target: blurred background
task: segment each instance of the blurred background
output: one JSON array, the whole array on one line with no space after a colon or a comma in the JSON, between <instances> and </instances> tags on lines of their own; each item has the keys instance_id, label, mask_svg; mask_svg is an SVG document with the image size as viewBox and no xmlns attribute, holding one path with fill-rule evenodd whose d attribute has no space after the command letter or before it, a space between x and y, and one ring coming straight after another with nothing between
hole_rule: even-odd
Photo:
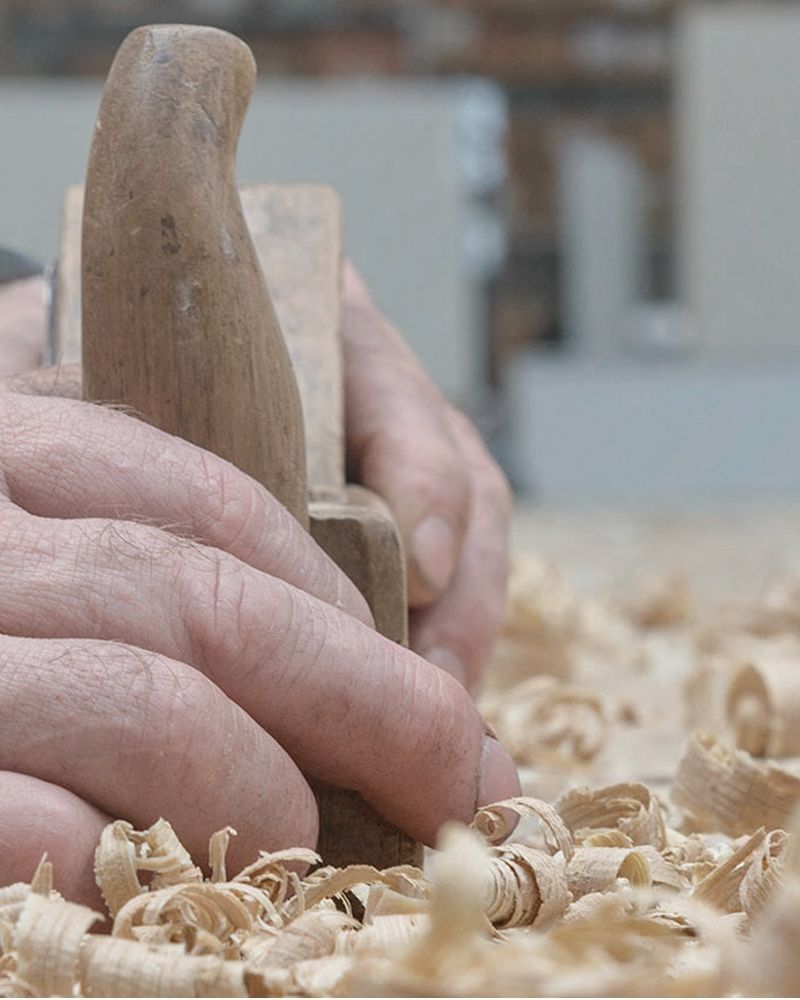
<instances>
[{"instance_id":1,"label":"blurred background","mask_svg":"<svg viewBox=\"0 0 800 1000\"><path fill-rule=\"evenodd\" d=\"M324 181L336 187L345 202L346 248L364 272L378 301L404 333L449 397L477 419L521 495L555 506L667 507L800 499L800 3L762 0L232 0L0 0L0 241L47 261L56 256L62 191L82 179L103 77L124 34L139 24L158 21L204 22L231 30L250 43L261 78L241 141L241 180Z\"/></svg>"}]
</instances>

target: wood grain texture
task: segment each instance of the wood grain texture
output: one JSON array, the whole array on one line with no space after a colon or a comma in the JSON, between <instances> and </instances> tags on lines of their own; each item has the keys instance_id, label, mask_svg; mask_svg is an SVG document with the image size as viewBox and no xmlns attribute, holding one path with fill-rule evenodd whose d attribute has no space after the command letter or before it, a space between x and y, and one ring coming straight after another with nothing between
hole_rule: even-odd
<instances>
[{"instance_id":1,"label":"wood grain texture","mask_svg":"<svg viewBox=\"0 0 800 1000\"><path fill-rule=\"evenodd\" d=\"M240 193L247 222L289 351L300 390L306 431L308 480L314 491L340 495L345 483L344 409L341 334L342 313L341 298L342 232L340 197L330 188L322 185L279 185L255 184L242 186Z\"/></svg>"},{"instance_id":2,"label":"wood grain texture","mask_svg":"<svg viewBox=\"0 0 800 1000\"><path fill-rule=\"evenodd\" d=\"M239 40L213 29L161 26L136 30L124 43L114 62L102 103L87 176L82 233L82 326L83 386L85 398L124 403L160 427L220 454L266 485L305 524L308 496L301 404L290 361L262 274L274 277L299 371L304 372L306 405L315 434L311 471L317 495L326 499L317 509L314 531L365 592L383 632L398 642L406 639L405 581L401 543L389 513L365 494L345 499L340 300L341 226L335 195L316 188L256 189L244 193L262 260L249 237L234 176L235 147L253 81L252 57ZM415 843L381 819L353 793L321 786L318 790L322 849L327 862L370 861L380 867L421 860ZM69 297L56 325L58 342L68 349L76 311ZM74 230L78 196L72 194L66 221ZM74 267L75 247L67 234L66 264Z\"/></svg>"},{"instance_id":3,"label":"wood grain texture","mask_svg":"<svg viewBox=\"0 0 800 1000\"><path fill-rule=\"evenodd\" d=\"M308 481L315 495L341 496L344 483L344 415L341 334L341 285L342 229L340 200L334 190L323 185L249 184L240 187L240 197L246 221L291 359L301 397L305 428ZM52 356L54 363L68 365L81 360L81 224L83 208L83 186L69 188L64 200L53 322Z\"/></svg>"},{"instance_id":4,"label":"wood grain texture","mask_svg":"<svg viewBox=\"0 0 800 1000\"><path fill-rule=\"evenodd\" d=\"M51 321L51 341L49 347L50 363L55 365L80 363L81 358L82 324L81 307L81 259L82 243L81 234L84 198L83 185L73 185L66 191L62 204L61 230L58 261L54 279L54 292Z\"/></svg>"},{"instance_id":5,"label":"wood grain texture","mask_svg":"<svg viewBox=\"0 0 800 1000\"><path fill-rule=\"evenodd\" d=\"M111 67L95 130L86 181L82 241L82 347L86 398L125 404L162 428L223 456L266 486L303 524L307 524L306 465L301 404L291 365L242 212L235 176L235 150L256 74L248 46L226 33L210 28L160 25L137 29L123 43Z\"/></svg>"},{"instance_id":6,"label":"wood grain texture","mask_svg":"<svg viewBox=\"0 0 800 1000\"><path fill-rule=\"evenodd\" d=\"M399 531L390 510L378 496L359 486L349 486L344 500L313 501L310 506L311 531L314 538L356 585L365 597L374 617L377 631L393 641L407 646L408 638L405 562ZM320 827L319 850L326 863L341 866L356 863L368 863L380 868L400 864L422 865L423 848L411 838L384 821L355 793L316 784L316 793L325 803L325 824ZM361 839L357 845L341 831L361 830Z\"/></svg>"},{"instance_id":7,"label":"wood grain texture","mask_svg":"<svg viewBox=\"0 0 800 1000\"><path fill-rule=\"evenodd\" d=\"M356 585L367 600L374 618L377 631L391 640L402 645L408 645L408 623L405 560L399 530L389 508L381 498L363 487L350 485L343 500L312 500L310 507L311 532L314 538Z\"/></svg>"}]
</instances>

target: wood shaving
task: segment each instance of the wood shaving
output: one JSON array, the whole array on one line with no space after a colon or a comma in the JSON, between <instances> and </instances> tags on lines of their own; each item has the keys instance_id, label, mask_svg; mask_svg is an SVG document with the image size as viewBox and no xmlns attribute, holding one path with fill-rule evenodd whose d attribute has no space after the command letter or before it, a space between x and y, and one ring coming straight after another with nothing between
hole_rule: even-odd
<instances>
[{"instance_id":1,"label":"wood shaving","mask_svg":"<svg viewBox=\"0 0 800 1000\"><path fill-rule=\"evenodd\" d=\"M510 814L519 817L535 817L540 821L550 853L561 852L567 861L571 859L574 849L572 836L556 808L540 800L521 797L516 799L506 800L491 806L479 809L471 826L480 833L488 843L495 845L504 842L512 831L512 824L509 819Z\"/></svg>"},{"instance_id":2,"label":"wood shaving","mask_svg":"<svg viewBox=\"0 0 800 1000\"><path fill-rule=\"evenodd\" d=\"M287 867L310 852L265 854L230 880L221 881L229 835L212 838L213 878L196 881L195 867L164 820L142 833L117 824L106 829L98 849L97 870L116 886L113 864L135 868L141 859L171 879L178 868L188 876L184 884L140 888L117 911L110 937L91 933L99 915L58 897L46 868L37 873L37 887L15 884L0 894L0 926L3 940L0 994L23 996L476 995L638 995L647 981L650 995L720 994L734 988L730 970L742 965L732 954L749 918L762 936L769 920L785 921L787 873L797 881L794 864L786 861L787 833L758 829L737 844L662 829L658 799L636 784L570 792L554 808L532 799L509 800L480 811L471 831L455 825L445 829L429 877L418 869L322 868L300 879ZM493 845L511 813L540 820L544 849L521 843ZM350 911L346 895L368 900L361 917ZM153 844L169 845L153 864L149 851ZM736 917L733 924L714 923L713 913ZM127 837L133 851L120 851L120 831Z\"/></svg>"},{"instance_id":3,"label":"wood shaving","mask_svg":"<svg viewBox=\"0 0 800 1000\"><path fill-rule=\"evenodd\" d=\"M720 631L740 630L758 636L768 638L789 635L800 637L800 577L779 577L770 583L756 601L728 603L718 610Z\"/></svg>"},{"instance_id":4,"label":"wood shaving","mask_svg":"<svg viewBox=\"0 0 800 1000\"><path fill-rule=\"evenodd\" d=\"M521 765L527 794L479 810L470 828L446 826L426 871L406 866L382 871L363 864L337 870L306 849L262 853L238 873L229 872L230 826L211 837L207 859L191 858L166 819L141 832L121 820L103 830L94 870L107 909L105 934L98 914L62 899L53 887L53 867L44 859L30 880L0 889L0 996L682 996L797 995L800 990L800 852L794 816L800 807L800 784L791 755L800 755L800 696L793 665L800 662L800 585L772 591L761 611L751 605L735 628L728 616L701 616L686 581L674 575L625 602L580 598L550 564L532 557L516 563L504 642L482 707ZM685 733L680 699L689 691L692 721L709 724L710 732Z\"/></svg>"},{"instance_id":5,"label":"wood shaving","mask_svg":"<svg viewBox=\"0 0 800 1000\"><path fill-rule=\"evenodd\" d=\"M685 829L698 831L719 832L732 836L747 834L763 825L770 829L786 827L800 803L800 779L774 763L756 761L747 753L726 747L717 738L707 734L696 733L689 742L677 770L671 796L683 811Z\"/></svg>"},{"instance_id":6,"label":"wood shaving","mask_svg":"<svg viewBox=\"0 0 800 1000\"><path fill-rule=\"evenodd\" d=\"M635 624L644 629L669 628L686 623L690 618L692 607L691 585L685 574L679 571L674 571L645 583L634 599L624 610Z\"/></svg>"},{"instance_id":7,"label":"wood shaving","mask_svg":"<svg viewBox=\"0 0 800 1000\"><path fill-rule=\"evenodd\" d=\"M501 687L506 688L521 680L542 674L558 677L567 677L572 673L576 638L581 632L581 602L554 565L532 555L517 555L512 562L505 621L502 635L495 648L492 675Z\"/></svg>"},{"instance_id":8,"label":"wood shaving","mask_svg":"<svg viewBox=\"0 0 800 1000\"><path fill-rule=\"evenodd\" d=\"M608 722L602 700L598 695L549 677L535 677L514 686L502 695L486 698L483 705L484 714L519 764L562 764L568 766L593 760L603 748Z\"/></svg>"},{"instance_id":9,"label":"wood shaving","mask_svg":"<svg viewBox=\"0 0 800 1000\"><path fill-rule=\"evenodd\" d=\"M593 830L608 833L617 831L625 836L633 845L650 844L660 850L665 846L666 834L661 805L645 786L633 783L615 785L593 791L587 788L574 789L561 797L556 805L557 810L568 827L581 843Z\"/></svg>"},{"instance_id":10,"label":"wood shaving","mask_svg":"<svg viewBox=\"0 0 800 1000\"><path fill-rule=\"evenodd\" d=\"M734 732L736 745L754 755L768 757L790 757L800 755L800 649L788 653L781 651L768 653L750 662L743 663L733 675L728 692L726 707L729 722Z\"/></svg>"}]
</instances>

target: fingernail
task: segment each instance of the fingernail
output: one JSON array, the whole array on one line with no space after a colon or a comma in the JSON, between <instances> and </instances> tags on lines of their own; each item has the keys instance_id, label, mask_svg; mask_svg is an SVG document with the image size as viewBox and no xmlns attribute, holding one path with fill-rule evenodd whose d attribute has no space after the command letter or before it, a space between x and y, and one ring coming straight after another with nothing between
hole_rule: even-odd
<instances>
[{"instance_id":1,"label":"fingernail","mask_svg":"<svg viewBox=\"0 0 800 1000\"><path fill-rule=\"evenodd\" d=\"M457 555L456 535L452 525L446 518L438 515L431 515L420 522L415 528L412 535L412 555L418 572L430 586L439 591L443 591L448 585L455 570Z\"/></svg>"},{"instance_id":2,"label":"fingernail","mask_svg":"<svg viewBox=\"0 0 800 1000\"><path fill-rule=\"evenodd\" d=\"M516 765L501 743L490 735L485 734L483 744L477 808L481 808L509 798L518 797L522 792Z\"/></svg>"},{"instance_id":3,"label":"fingernail","mask_svg":"<svg viewBox=\"0 0 800 1000\"><path fill-rule=\"evenodd\" d=\"M445 647L435 647L423 654L424 659L433 664L439 667L459 681L462 685L466 686L467 678L466 671L461 660L453 650Z\"/></svg>"}]
</instances>

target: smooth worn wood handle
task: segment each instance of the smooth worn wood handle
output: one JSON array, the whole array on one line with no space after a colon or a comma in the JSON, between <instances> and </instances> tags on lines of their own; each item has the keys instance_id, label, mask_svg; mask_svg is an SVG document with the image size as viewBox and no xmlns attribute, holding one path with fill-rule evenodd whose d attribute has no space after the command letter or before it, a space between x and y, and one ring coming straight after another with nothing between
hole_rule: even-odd
<instances>
[{"instance_id":1,"label":"smooth worn wood handle","mask_svg":"<svg viewBox=\"0 0 800 1000\"><path fill-rule=\"evenodd\" d=\"M239 133L254 85L255 67L249 48L236 37L213 28L160 24L135 30L123 43L112 66L102 100L87 173L83 222L82 283L84 397L128 405L144 418L227 459L266 486L305 526L308 522L306 465L301 403L292 367L243 215L235 175L235 157Z\"/></svg>"},{"instance_id":2,"label":"smooth worn wood handle","mask_svg":"<svg viewBox=\"0 0 800 1000\"><path fill-rule=\"evenodd\" d=\"M249 49L235 37L214 29L182 25L139 28L125 40L112 66L99 113L85 186L82 235L82 351L84 398L124 403L152 422L230 460L266 486L308 527L308 496L303 414L295 377L243 214L235 178L235 147L254 83L254 64ZM327 497L329 504L315 507L314 535L363 590L385 635L402 643L406 636L405 582L401 546L389 514L344 501L343 401L339 320L339 211L320 191L285 189L249 193L248 202L268 273L273 273L304 384L311 431L315 494ZM369 862L379 867L421 861L419 846L377 816L353 791L317 786L322 848L333 863Z\"/></svg>"}]
</instances>

